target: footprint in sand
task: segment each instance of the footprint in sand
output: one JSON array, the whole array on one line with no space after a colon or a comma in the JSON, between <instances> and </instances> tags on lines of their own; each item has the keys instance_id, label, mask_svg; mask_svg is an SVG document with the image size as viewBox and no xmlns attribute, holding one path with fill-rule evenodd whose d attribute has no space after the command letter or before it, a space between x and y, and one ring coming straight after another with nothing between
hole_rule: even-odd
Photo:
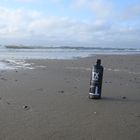
<instances>
[{"instance_id":1,"label":"footprint in sand","mask_svg":"<svg viewBox=\"0 0 140 140\"><path fill-rule=\"evenodd\" d=\"M7 79L3 77L1 78L0 79L2 80L7 81Z\"/></svg>"},{"instance_id":2,"label":"footprint in sand","mask_svg":"<svg viewBox=\"0 0 140 140\"><path fill-rule=\"evenodd\" d=\"M59 93L64 93L64 90L60 90L60 91L57 92Z\"/></svg>"},{"instance_id":3,"label":"footprint in sand","mask_svg":"<svg viewBox=\"0 0 140 140\"><path fill-rule=\"evenodd\" d=\"M24 111L26 111L30 109L30 106L26 105L24 105L23 108Z\"/></svg>"},{"instance_id":4,"label":"footprint in sand","mask_svg":"<svg viewBox=\"0 0 140 140\"><path fill-rule=\"evenodd\" d=\"M42 88L40 88L36 90L40 91L44 91L44 89Z\"/></svg>"}]
</instances>

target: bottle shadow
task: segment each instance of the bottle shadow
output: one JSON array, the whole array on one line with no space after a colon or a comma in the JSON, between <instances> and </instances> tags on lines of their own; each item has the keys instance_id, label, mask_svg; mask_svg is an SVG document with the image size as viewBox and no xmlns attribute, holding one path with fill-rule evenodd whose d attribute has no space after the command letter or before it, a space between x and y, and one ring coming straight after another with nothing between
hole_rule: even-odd
<instances>
[{"instance_id":1,"label":"bottle shadow","mask_svg":"<svg viewBox=\"0 0 140 140\"><path fill-rule=\"evenodd\" d=\"M110 97L104 96L100 99L103 101L112 102L140 102L140 99L136 98L132 98L124 96Z\"/></svg>"}]
</instances>

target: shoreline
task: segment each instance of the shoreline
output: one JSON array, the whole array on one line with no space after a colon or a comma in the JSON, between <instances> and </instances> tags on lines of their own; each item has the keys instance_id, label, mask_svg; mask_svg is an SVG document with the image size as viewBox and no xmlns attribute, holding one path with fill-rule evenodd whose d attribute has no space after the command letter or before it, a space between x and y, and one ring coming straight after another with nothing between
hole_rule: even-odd
<instances>
[{"instance_id":1,"label":"shoreline","mask_svg":"<svg viewBox=\"0 0 140 140\"><path fill-rule=\"evenodd\" d=\"M140 55L127 55L123 56L109 55L98 55L98 56L69 60L30 60L24 60L28 64L32 65L27 67L32 67L35 69L28 69L20 67L19 69L7 70L0 70L0 113L1 111L0 120L0 139L13 140L17 139L36 140L79 140L83 139L88 140L101 140L105 139L110 140L137 140L140 136L139 129L140 131L140 113L139 109L140 103ZM102 93L102 100L96 100L88 99L89 86L90 80L90 72L92 67L95 63L97 58L100 58L104 67L104 71Z\"/></svg>"},{"instance_id":2,"label":"shoreline","mask_svg":"<svg viewBox=\"0 0 140 140\"><path fill-rule=\"evenodd\" d=\"M67 59L68 58L64 59L58 59L60 58L56 59L42 58L39 59L38 57L37 59L31 58L20 59L14 58L9 59L8 57L8 59L2 58L4 59L0 59L0 70L6 70L10 69L8 70L21 69L36 69L33 67L32 66L33 63L31 62L42 61L59 61L57 62L62 61L73 61L84 60L97 58L96 59L100 58L103 59L106 57L120 57L118 56L123 57L139 57L140 55L138 54L114 54L116 55L109 54L100 55L100 54L98 55L92 55L85 57L75 57ZM44 66L39 66L42 67ZM37 67L39 67L38 65Z\"/></svg>"},{"instance_id":3,"label":"shoreline","mask_svg":"<svg viewBox=\"0 0 140 140\"><path fill-rule=\"evenodd\" d=\"M2 52L0 56L0 59L8 59L6 58L13 59L50 59L75 59L82 57L86 57L96 55L132 55L130 54L135 55L135 54L140 55L140 49L138 48L113 48L107 47L109 48L103 47L75 47L69 46L51 47L44 47L23 46L13 45L6 48L0 48L1 53Z\"/></svg>"}]
</instances>

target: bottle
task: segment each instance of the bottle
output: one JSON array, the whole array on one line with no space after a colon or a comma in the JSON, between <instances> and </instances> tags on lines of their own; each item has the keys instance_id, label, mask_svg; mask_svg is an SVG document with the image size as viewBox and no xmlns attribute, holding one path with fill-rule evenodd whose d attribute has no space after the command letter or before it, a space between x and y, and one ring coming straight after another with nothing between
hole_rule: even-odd
<instances>
[{"instance_id":1,"label":"bottle","mask_svg":"<svg viewBox=\"0 0 140 140\"><path fill-rule=\"evenodd\" d=\"M92 99L100 99L101 97L102 84L103 74L103 66L101 66L101 60L99 59L97 59L96 65L93 66L91 74L90 86L89 93L89 98Z\"/></svg>"}]
</instances>

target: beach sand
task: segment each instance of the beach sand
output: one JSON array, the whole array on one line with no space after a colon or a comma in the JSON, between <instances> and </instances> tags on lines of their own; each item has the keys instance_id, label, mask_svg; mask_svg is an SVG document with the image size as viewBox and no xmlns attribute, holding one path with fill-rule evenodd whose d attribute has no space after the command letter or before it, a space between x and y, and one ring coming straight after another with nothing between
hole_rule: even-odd
<instances>
[{"instance_id":1,"label":"beach sand","mask_svg":"<svg viewBox=\"0 0 140 140\"><path fill-rule=\"evenodd\" d=\"M105 56L97 56L85 58L79 58L72 60L27 60L28 63L32 63L32 66L36 68L34 69L0 70L0 140L136 140L140 139L140 55L114 55L116 56L108 55ZM100 58L104 67L104 72L102 92L102 99L98 100L89 99L88 97L90 78L91 67L95 64L97 58Z\"/></svg>"}]
</instances>

